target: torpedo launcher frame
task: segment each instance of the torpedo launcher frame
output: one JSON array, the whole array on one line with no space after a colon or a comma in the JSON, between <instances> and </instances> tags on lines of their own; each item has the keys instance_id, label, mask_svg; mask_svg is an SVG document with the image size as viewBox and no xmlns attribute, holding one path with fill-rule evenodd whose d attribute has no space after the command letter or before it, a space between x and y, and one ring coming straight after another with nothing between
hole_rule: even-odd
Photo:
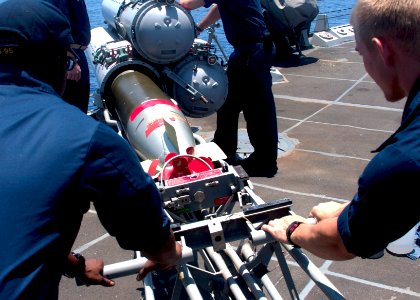
<instances>
[{"instance_id":1,"label":"torpedo launcher frame","mask_svg":"<svg viewBox=\"0 0 420 300\"><path fill-rule=\"evenodd\" d=\"M194 40L194 22L190 14L173 1L138 1L104 0L103 12L108 28L100 27L92 29L92 40L86 52L93 65L99 87L95 96L96 111L95 116L112 127L129 142L140 158L143 168L153 177L160 192L165 211L171 220L176 239L183 244L183 258L178 268L179 272L172 292L172 299L179 298L182 291L190 299L212 298L217 299L266 299L266 293L273 299L282 299L279 292L268 276L268 265L273 255L277 258L290 295L296 298L296 291L290 271L285 261L281 246L290 254L307 274L330 299L345 299L338 290L300 250L288 245L281 245L259 228L270 220L291 214L291 199L278 199L267 203L255 194L248 176L240 166L232 166L223 161L226 157L216 144L209 142L193 133L186 116L203 117L215 112L224 102L227 92L227 79L223 63L215 53L213 44L200 40ZM137 251L134 259L105 266L103 274L113 278L135 274L147 260ZM149 274L144 281L144 297L148 300L155 299L156 278ZM241 278L246 287L241 286L232 274ZM235 251L231 243L239 242L240 246ZM208 40L216 40L214 35Z\"/></svg>"}]
</instances>

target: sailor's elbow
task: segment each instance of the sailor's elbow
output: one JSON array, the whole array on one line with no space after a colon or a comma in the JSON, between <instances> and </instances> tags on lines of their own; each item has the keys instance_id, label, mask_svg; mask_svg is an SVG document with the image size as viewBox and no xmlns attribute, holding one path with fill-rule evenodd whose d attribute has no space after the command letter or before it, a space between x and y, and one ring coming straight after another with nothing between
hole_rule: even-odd
<instances>
[{"instance_id":1,"label":"sailor's elbow","mask_svg":"<svg viewBox=\"0 0 420 300\"><path fill-rule=\"evenodd\" d=\"M341 260L343 261L352 259L356 257L357 256L353 254L346 251L347 252L344 252L338 253L338 256L336 260Z\"/></svg>"},{"instance_id":2,"label":"sailor's elbow","mask_svg":"<svg viewBox=\"0 0 420 300\"><path fill-rule=\"evenodd\" d=\"M342 242L340 241L335 247L335 252L336 256L335 260L348 260L352 259L356 257L357 256L352 253L348 252L346 248Z\"/></svg>"}]
</instances>

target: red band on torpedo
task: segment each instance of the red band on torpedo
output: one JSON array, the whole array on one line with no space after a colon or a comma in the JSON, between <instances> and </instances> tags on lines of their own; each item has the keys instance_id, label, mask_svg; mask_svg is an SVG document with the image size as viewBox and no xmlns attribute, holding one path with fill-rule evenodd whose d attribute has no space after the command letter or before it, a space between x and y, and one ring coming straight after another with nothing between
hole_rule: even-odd
<instances>
[{"instance_id":1,"label":"red band on torpedo","mask_svg":"<svg viewBox=\"0 0 420 300\"><path fill-rule=\"evenodd\" d=\"M164 119L156 119L151 122L147 124L145 132L145 136L147 137L156 129L162 126L164 126Z\"/></svg>"},{"instance_id":2,"label":"red band on torpedo","mask_svg":"<svg viewBox=\"0 0 420 300\"><path fill-rule=\"evenodd\" d=\"M153 100L148 100L142 103L135 108L132 112L130 116L130 121L132 122L144 109L155 106L155 105L162 104L171 106L176 109L180 111L181 111L178 106L173 103L172 101L164 99L151 99Z\"/></svg>"}]
</instances>

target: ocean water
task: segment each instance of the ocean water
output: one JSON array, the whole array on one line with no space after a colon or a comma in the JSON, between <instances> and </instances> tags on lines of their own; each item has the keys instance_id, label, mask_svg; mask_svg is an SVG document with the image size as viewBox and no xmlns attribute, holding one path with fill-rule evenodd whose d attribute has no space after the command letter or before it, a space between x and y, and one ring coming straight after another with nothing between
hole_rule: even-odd
<instances>
[{"instance_id":1,"label":"ocean water","mask_svg":"<svg viewBox=\"0 0 420 300\"><path fill-rule=\"evenodd\" d=\"M346 1L338 0L318 0L319 14L327 14L330 27L348 24L351 10L356 1L357 0L350 0ZM94 0L85 0L87 7L91 25L92 28L101 27L105 26L103 17L102 16L102 1ZM224 51L228 54L231 52L232 48L226 40L221 22L220 21L220 27L216 31L216 35ZM196 10L192 11L192 15L196 23L207 13L208 9L204 8L201 8ZM90 70L91 88L91 93L93 93L98 87L96 79L91 66ZM206 39L205 33L201 33L200 38ZM316 18L310 27L313 28L316 21ZM220 51L218 54L221 55Z\"/></svg>"}]
</instances>

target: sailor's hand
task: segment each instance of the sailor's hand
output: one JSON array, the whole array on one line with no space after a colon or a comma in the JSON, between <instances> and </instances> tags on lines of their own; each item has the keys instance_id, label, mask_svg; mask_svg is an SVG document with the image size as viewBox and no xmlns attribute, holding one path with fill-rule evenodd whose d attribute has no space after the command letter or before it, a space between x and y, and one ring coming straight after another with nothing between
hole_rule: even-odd
<instances>
[{"instance_id":1,"label":"sailor's hand","mask_svg":"<svg viewBox=\"0 0 420 300\"><path fill-rule=\"evenodd\" d=\"M196 38L205 30L203 29L197 25L195 25L195 36Z\"/></svg>"},{"instance_id":2,"label":"sailor's hand","mask_svg":"<svg viewBox=\"0 0 420 300\"><path fill-rule=\"evenodd\" d=\"M313 207L309 214L310 217L312 217L316 218L318 222L323 220L326 219L338 217L340 213L341 213L345 206L347 206L349 202L344 203L340 203L332 201L329 202L321 203Z\"/></svg>"},{"instance_id":3,"label":"sailor's hand","mask_svg":"<svg viewBox=\"0 0 420 300\"><path fill-rule=\"evenodd\" d=\"M149 272L155 271L158 270L168 270L173 268L177 265L167 265L159 263L149 260L147 260L143 268L139 270L139 271L136 278L139 281L143 280Z\"/></svg>"},{"instance_id":4,"label":"sailor's hand","mask_svg":"<svg viewBox=\"0 0 420 300\"><path fill-rule=\"evenodd\" d=\"M149 272L157 270L162 270L171 269L177 266L182 257L182 247L180 243L176 242L174 252L158 262L153 260L147 260L143 268L139 270L139 272L136 279L139 281L143 280L144 278Z\"/></svg>"},{"instance_id":5,"label":"sailor's hand","mask_svg":"<svg viewBox=\"0 0 420 300\"><path fill-rule=\"evenodd\" d=\"M305 218L298 215L290 215L282 218L272 220L267 224L263 225L261 229L266 232L270 234L277 240L282 243L288 243L286 235L286 231L288 227L291 223L295 221L299 221L305 223Z\"/></svg>"},{"instance_id":6,"label":"sailor's hand","mask_svg":"<svg viewBox=\"0 0 420 300\"><path fill-rule=\"evenodd\" d=\"M81 276L76 279L78 279L88 286L91 285L101 285L107 287L111 287L115 285L115 282L104 276L103 275L104 262L102 260L98 259L90 258L91 259L86 259L85 264L85 273Z\"/></svg>"},{"instance_id":7,"label":"sailor's hand","mask_svg":"<svg viewBox=\"0 0 420 300\"><path fill-rule=\"evenodd\" d=\"M67 72L67 80L71 80L78 81L81 79L81 69L79 64L75 63L75 64L72 70L68 71Z\"/></svg>"}]
</instances>

